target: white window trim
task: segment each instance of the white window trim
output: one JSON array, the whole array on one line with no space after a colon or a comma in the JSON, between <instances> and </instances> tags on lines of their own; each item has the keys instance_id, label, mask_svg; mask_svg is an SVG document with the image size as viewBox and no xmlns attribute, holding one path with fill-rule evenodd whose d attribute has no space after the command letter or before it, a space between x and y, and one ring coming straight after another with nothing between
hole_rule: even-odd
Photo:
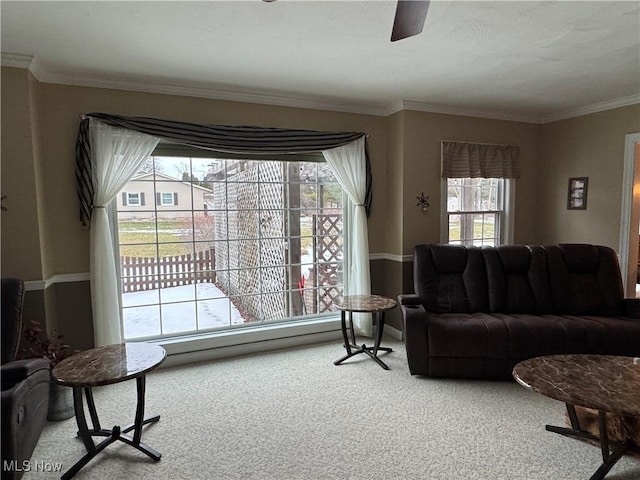
<instances>
[{"instance_id":1,"label":"white window trim","mask_svg":"<svg viewBox=\"0 0 640 480\"><path fill-rule=\"evenodd\" d=\"M127 198L127 204L124 206L135 206L137 207L142 205L141 200L141 193L139 192L126 192ZM135 203L131 203L131 201L132 195L136 196L136 201Z\"/></svg>"},{"instance_id":2,"label":"white window trim","mask_svg":"<svg viewBox=\"0 0 640 480\"><path fill-rule=\"evenodd\" d=\"M505 179L504 190L504 213L502 221L501 230L503 244L510 245L514 243L514 230L515 208L515 187L516 179Z\"/></svg>"},{"instance_id":3,"label":"white window trim","mask_svg":"<svg viewBox=\"0 0 640 480\"><path fill-rule=\"evenodd\" d=\"M175 198L173 192L160 192L160 206L173 206L175 205L174 198ZM165 202L165 195L171 195L170 202Z\"/></svg>"},{"instance_id":4,"label":"white window trim","mask_svg":"<svg viewBox=\"0 0 640 480\"><path fill-rule=\"evenodd\" d=\"M515 191L515 179L505 178L503 194L504 196L504 213L499 220L500 230L500 244L507 245L514 243ZM445 244L449 244L448 233L448 187L447 178L441 178L441 204L440 227L440 243Z\"/></svg>"},{"instance_id":5,"label":"white window trim","mask_svg":"<svg viewBox=\"0 0 640 480\"><path fill-rule=\"evenodd\" d=\"M164 346L169 354L180 358L170 365L201 360L220 358L276 348L281 348L333 340L341 337L338 312L320 314L310 314L303 318L294 317L266 323L241 325L237 325L221 329L183 335L136 338L126 339L130 342L141 341L151 342ZM110 204L110 211L115 227L112 231L114 252L114 259L119 256L118 207L115 201ZM346 208L347 194L342 190L343 232L347 231L352 222L349 215L350 209ZM119 326L122 339L125 339L122 296L118 295ZM343 264L345 266L350 250L347 236L343 234ZM185 157L196 158L202 156L191 150L183 151ZM118 263L118 291L122 291L121 281L122 275ZM347 288L348 280L346 274L343 279L343 288ZM162 206L162 193L157 191L154 185L154 194L159 193ZM309 161L301 158L302 162ZM159 157L164 156L160 152Z\"/></svg>"}]
</instances>

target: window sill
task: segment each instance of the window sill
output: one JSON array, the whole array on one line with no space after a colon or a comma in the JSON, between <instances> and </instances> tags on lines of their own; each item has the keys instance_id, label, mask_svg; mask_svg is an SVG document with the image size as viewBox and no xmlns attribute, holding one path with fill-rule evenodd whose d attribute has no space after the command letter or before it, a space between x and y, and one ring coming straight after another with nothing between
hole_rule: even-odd
<instances>
[{"instance_id":1,"label":"window sill","mask_svg":"<svg viewBox=\"0 0 640 480\"><path fill-rule=\"evenodd\" d=\"M167 359L164 363L163 367L216 359L283 348L289 348L301 345L331 341L340 342L342 338L339 315L327 318L310 320L292 323L283 323L267 326L253 327L193 336L154 340L148 342L164 347L167 352Z\"/></svg>"}]
</instances>

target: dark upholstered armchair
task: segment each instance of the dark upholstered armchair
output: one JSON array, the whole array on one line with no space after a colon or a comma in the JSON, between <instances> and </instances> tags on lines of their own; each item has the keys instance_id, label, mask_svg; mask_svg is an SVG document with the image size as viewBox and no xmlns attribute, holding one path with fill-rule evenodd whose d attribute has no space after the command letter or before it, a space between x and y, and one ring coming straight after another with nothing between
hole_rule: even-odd
<instances>
[{"instance_id":1,"label":"dark upholstered armchair","mask_svg":"<svg viewBox=\"0 0 640 480\"><path fill-rule=\"evenodd\" d=\"M13 278L2 278L1 283L1 335L1 381L2 385L1 408L2 429L1 433L2 467L2 479L19 479L22 475L23 462L30 459L41 433L46 420L48 404L50 376L50 365L48 360L39 358L20 360L16 360L22 329L22 311L24 295L24 284L21 280Z\"/></svg>"}]
</instances>

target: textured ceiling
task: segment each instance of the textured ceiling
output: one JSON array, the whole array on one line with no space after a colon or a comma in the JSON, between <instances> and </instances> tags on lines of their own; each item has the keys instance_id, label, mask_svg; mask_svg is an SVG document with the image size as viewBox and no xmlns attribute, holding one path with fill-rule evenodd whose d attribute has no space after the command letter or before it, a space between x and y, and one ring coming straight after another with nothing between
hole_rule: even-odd
<instances>
[{"instance_id":1,"label":"textured ceiling","mask_svg":"<svg viewBox=\"0 0 640 480\"><path fill-rule=\"evenodd\" d=\"M212 2L59 2L1 1L1 51L33 56L32 70L42 81L157 89L224 98L235 96L271 103L325 105L329 108L376 113L392 112L400 107L488 114L498 117L538 120L608 102L627 104L640 100L640 1L616 2L432 1L422 35L393 43L389 41L395 8L394 1L325 1L281 0L271 3L256 0Z\"/></svg>"}]
</instances>

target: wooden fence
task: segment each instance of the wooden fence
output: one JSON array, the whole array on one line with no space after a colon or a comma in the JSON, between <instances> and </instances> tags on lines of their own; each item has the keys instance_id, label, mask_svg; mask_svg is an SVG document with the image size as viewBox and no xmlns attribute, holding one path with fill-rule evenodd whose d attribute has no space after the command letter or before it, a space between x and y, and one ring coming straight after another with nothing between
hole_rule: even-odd
<instances>
[{"instance_id":1,"label":"wooden fence","mask_svg":"<svg viewBox=\"0 0 640 480\"><path fill-rule=\"evenodd\" d=\"M216 279L215 266L215 249L210 249L198 252L194 255L189 254L156 258L152 257L120 257L121 263L121 280L123 293L142 291L199 283L215 283Z\"/></svg>"}]
</instances>

